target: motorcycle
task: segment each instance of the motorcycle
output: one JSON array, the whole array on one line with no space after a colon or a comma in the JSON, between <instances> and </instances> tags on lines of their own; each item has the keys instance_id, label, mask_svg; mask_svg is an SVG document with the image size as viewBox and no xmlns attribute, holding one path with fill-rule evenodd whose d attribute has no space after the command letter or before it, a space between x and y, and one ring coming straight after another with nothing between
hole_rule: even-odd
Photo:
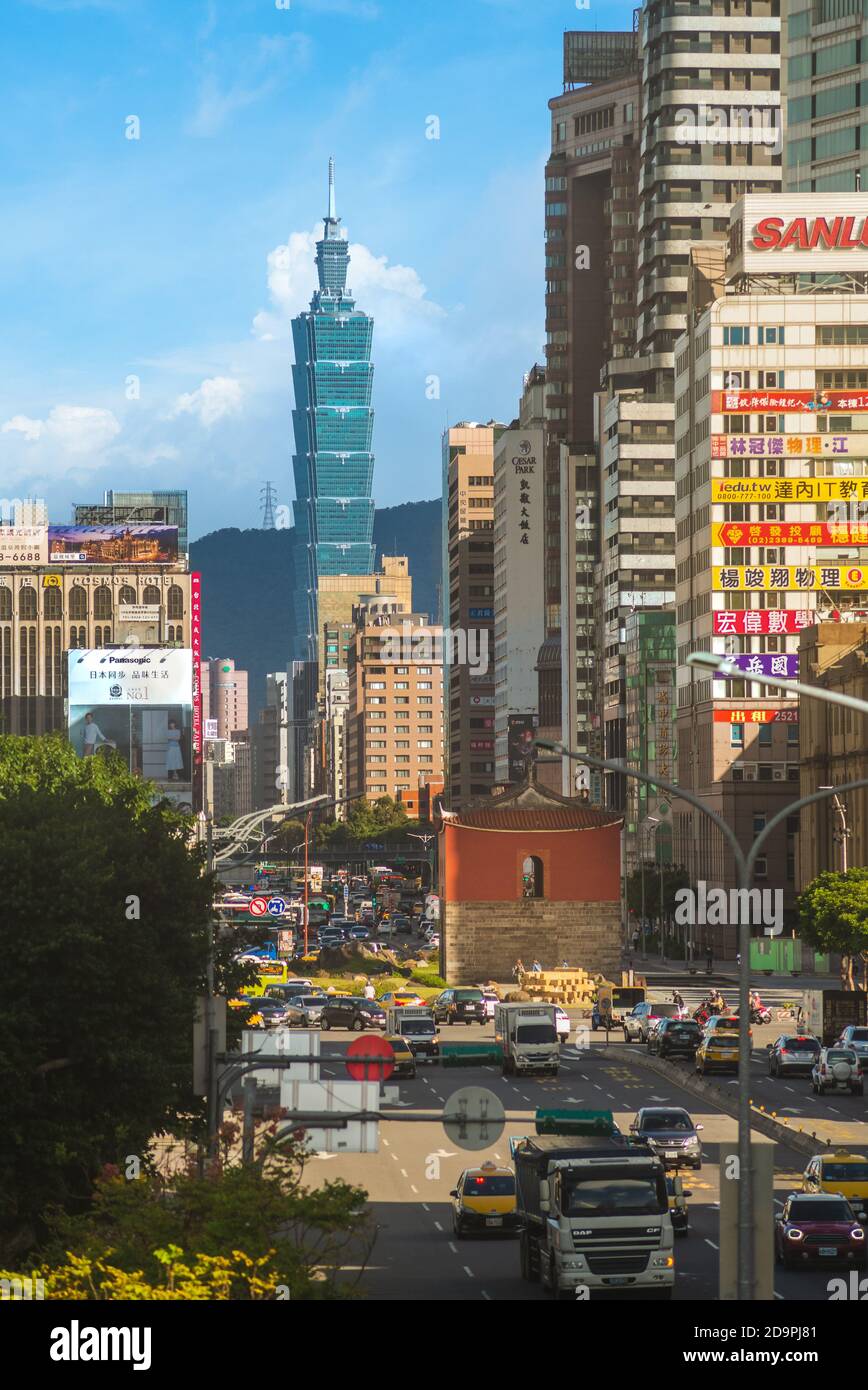
<instances>
[{"instance_id":1,"label":"motorcycle","mask_svg":"<svg viewBox=\"0 0 868 1390\"><path fill-rule=\"evenodd\" d=\"M693 1012L693 1019L698 1023L700 1027L703 1027L711 1015L711 1010L709 1004L703 1003Z\"/></svg>"}]
</instances>

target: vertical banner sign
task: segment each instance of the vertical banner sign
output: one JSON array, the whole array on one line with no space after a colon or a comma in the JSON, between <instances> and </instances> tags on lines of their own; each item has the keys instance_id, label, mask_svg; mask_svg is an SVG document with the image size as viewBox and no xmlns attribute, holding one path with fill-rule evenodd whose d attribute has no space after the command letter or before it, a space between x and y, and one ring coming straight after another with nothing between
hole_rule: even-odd
<instances>
[{"instance_id":1,"label":"vertical banner sign","mask_svg":"<svg viewBox=\"0 0 868 1390\"><path fill-rule=\"evenodd\" d=\"M192 572L191 577L191 644L193 659L193 745L196 764L202 763L202 698L201 675L201 572Z\"/></svg>"}]
</instances>

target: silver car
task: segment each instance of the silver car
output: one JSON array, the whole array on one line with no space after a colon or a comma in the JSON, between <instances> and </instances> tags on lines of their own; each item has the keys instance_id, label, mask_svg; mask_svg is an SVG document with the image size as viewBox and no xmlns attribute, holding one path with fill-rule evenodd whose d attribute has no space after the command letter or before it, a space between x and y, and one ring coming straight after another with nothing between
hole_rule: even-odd
<instances>
[{"instance_id":1,"label":"silver car","mask_svg":"<svg viewBox=\"0 0 868 1390\"><path fill-rule=\"evenodd\" d=\"M286 1001L286 1021L290 1026L313 1027L320 1025L323 1008L328 1001L328 997L324 995L305 994L291 998Z\"/></svg>"},{"instance_id":2,"label":"silver car","mask_svg":"<svg viewBox=\"0 0 868 1390\"><path fill-rule=\"evenodd\" d=\"M856 1052L862 1063L863 1069L868 1065L868 1026L848 1025L842 1032L835 1045L842 1048L849 1048Z\"/></svg>"}]
</instances>

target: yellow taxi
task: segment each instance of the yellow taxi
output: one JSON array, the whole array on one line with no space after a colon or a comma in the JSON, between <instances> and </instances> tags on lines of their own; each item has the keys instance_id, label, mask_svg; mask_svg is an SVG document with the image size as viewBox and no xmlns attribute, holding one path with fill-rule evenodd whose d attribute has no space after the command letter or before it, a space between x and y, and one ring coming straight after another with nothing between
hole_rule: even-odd
<instances>
[{"instance_id":1,"label":"yellow taxi","mask_svg":"<svg viewBox=\"0 0 868 1390\"><path fill-rule=\"evenodd\" d=\"M460 1176L456 1188L451 1190L453 1231L456 1238L462 1238L469 1234L480 1235L516 1234L519 1220L516 1203L516 1184L515 1173L511 1168L488 1161L479 1166L466 1169Z\"/></svg>"},{"instance_id":2,"label":"yellow taxi","mask_svg":"<svg viewBox=\"0 0 868 1390\"><path fill-rule=\"evenodd\" d=\"M386 1035L386 1040L391 1046L394 1056L394 1069L391 1075L395 1077L407 1077L411 1079L416 1078L416 1059L406 1040L398 1034Z\"/></svg>"},{"instance_id":3,"label":"yellow taxi","mask_svg":"<svg viewBox=\"0 0 868 1390\"><path fill-rule=\"evenodd\" d=\"M846 1198L859 1218L864 1219L868 1214L868 1155L849 1152L846 1147L832 1152L824 1152L811 1159L803 1175L802 1188L804 1192L839 1194Z\"/></svg>"},{"instance_id":4,"label":"yellow taxi","mask_svg":"<svg viewBox=\"0 0 868 1390\"><path fill-rule=\"evenodd\" d=\"M704 1036L695 1054L695 1071L703 1076L708 1072L714 1070L737 1073L739 1061L739 1038L737 1033L717 1030Z\"/></svg>"},{"instance_id":5,"label":"yellow taxi","mask_svg":"<svg viewBox=\"0 0 868 1390\"><path fill-rule=\"evenodd\" d=\"M257 1010L252 995L240 991L239 994L227 1001L230 1010L241 1012L242 1018L242 1023L245 1028L255 1028L264 1026L264 1018L262 1013Z\"/></svg>"},{"instance_id":6,"label":"yellow taxi","mask_svg":"<svg viewBox=\"0 0 868 1390\"><path fill-rule=\"evenodd\" d=\"M415 1007L424 1005L424 1001L414 990L399 990L394 992L388 992L381 997L378 1002L385 1008L392 1006L397 1007Z\"/></svg>"}]
</instances>

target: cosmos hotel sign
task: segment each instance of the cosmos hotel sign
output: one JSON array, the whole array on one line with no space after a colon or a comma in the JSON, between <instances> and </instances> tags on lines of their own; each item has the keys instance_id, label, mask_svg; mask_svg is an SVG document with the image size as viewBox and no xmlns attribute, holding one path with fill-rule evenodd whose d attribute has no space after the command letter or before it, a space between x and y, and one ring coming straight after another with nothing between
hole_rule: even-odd
<instances>
[{"instance_id":1,"label":"cosmos hotel sign","mask_svg":"<svg viewBox=\"0 0 868 1390\"><path fill-rule=\"evenodd\" d=\"M735 203L731 214L727 271L730 278L743 274L776 274L846 272L859 273L868 272L868 193L832 193L828 194L749 195Z\"/></svg>"}]
</instances>

